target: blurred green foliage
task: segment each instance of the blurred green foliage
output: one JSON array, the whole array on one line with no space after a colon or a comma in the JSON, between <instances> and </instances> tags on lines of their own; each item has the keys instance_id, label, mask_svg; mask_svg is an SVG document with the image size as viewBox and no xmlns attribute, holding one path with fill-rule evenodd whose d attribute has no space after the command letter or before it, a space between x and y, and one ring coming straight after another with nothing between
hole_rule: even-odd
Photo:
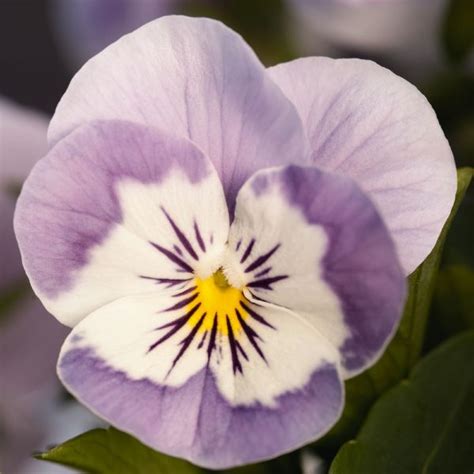
<instances>
[{"instance_id":1,"label":"blurred green foliage","mask_svg":"<svg viewBox=\"0 0 474 474\"><path fill-rule=\"evenodd\" d=\"M193 16L199 16L217 18L242 35L245 39L255 50L262 61L267 65L287 61L295 57L295 46L292 42L292 36L288 31L288 23L289 9L288 2L281 0L228 0L224 1L210 0L206 1L184 0L181 9L183 13Z\"/></svg>"},{"instance_id":2,"label":"blurred green foliage","mask_svg":"<svg viewBox=\"0 0 474 474\"><path fill-rule=\"evenodd\" d=\"M474 465L474 452L471 447L474 434L474 375L471 364L474 359L474 332L469 332L449 341L424 358L413 370L408 380L401 382L397 387L383 395L376 403L355 441L351 441L342 447L331 466L330 474L398 474L402 473L443 474L470 474Z\"/></svg>"},{"instance_id":3,"label":"blurred green foliage","mask_svg":"<svg viewBox=\"0 0 474 474\"><path fill-rule=\"evenodd\" d=\"M471 0L451 0L446 13L443 27L442 36L445 50L449 59L455 63L460 63L465 60L472 51L474 46L474 2Z\"/></svg>"},{"instance_id":4,"label":"blurred green foliage","mask_svg":"<svg viewBox=\"0 0 474 474\"><path fill-rule=\"evenodd\" d=\"M158 453L145 446L129 435L112 428L107 429L95 429L74 438L44 453L39 454L35 457L40 460L45 460L78 469L82 472L98 474L106 473L121 474L198 474L202 472L200 468L194 466L182 460Z\"/></svg>"}]
</instances>

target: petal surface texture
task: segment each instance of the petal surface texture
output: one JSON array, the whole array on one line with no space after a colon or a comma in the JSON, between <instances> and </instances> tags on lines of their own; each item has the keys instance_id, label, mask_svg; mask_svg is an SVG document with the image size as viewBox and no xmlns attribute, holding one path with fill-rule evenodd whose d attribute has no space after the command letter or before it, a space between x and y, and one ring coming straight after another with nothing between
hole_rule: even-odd
<instances>
[{"instance_id":1,"label":"petal surface texture","mask_svg":"<svg viewBox=\"0 0 474 474\"><path fill-rule=\"evenodd\" d=\"M451 150L431 107L425 98L414 86L387 70L369 61L353 59L334 60L326 58L306 58L269 68L269 74L296 106L302 119L311 148L312 163L323 169L351 177L374 201L394 238L405 273L409 274L422 262L433 248L454 201L456 186L455 166Z\"/></svg>"},{"instance_id":2,"label":"petal surface texture","mask_svg":"<svg viewBox=\"0 0 474 474\"><path fill-rule=\"evenodd\" d=\"M189 141L171 136L150 128L125 122L111 121L89 124L77 130L59 143L34 169L25 184L17 205L15 228L26 270L35 291L50 312L65 324L72 326L92 311L116 299L127 295L153 292L189 281L193 272L201 273L203 261L212 270L214 260L226 242L228 231L228 213L221 184L210 161Z\"/></svg>"},{"instance_id":3,"label":"petal surface texture","mask_svg":"<svg viewBox=\"0 0 474 474\"><path fill-rule=\"evenodd\" d=\"M300 315L340 352L345 377L350 377L372 364L379 356L395 330L401 314L405 293L405 279L390 235L370 199L348 178L330 174L317 169L291 166L286 168L261 171L249 180L238 195L235 220L230 229L229 248L236 248L237 258L230 257L226 270L230 282L235 281L246 288L253 298L286 308Z\"/></svg>"},{"instance_id":4,"label":"petal surface texture","mask_svg":"<svg viewBox=\"0 0 474 474\"><path fill-rule=\"evenodd\" d=\"M269 78L264 67L242 38L219 22L213 20L170 16L158 19L127 35L90 60L75 76L57 108L49 129L49 143L54 143L85 122L98 119L122 119L156 127L190 139L211 159L223 183L230 207L238 190L245 180L258 169L288 163L299 163L307 156L303 129L295 107Z\"/></svg>"},{"instance_id":5,"label":"petal surface texture","mask_svg":"<svg viewBox=\"0 0 474 474\"><path fill-rule=\"evenodd\" d=\"M91 409L116 426L134 435L157 450L188 459L196 464L212 468L224 468L272 457L300 446L322 435L335 423L342 409L343 389L336 365L337 355L320 335L286 311L276 308L264 308L246 300L245 330L235 331L231 337L220 329L215 332L204 322L206 318L201 307L191 315L182 313L181 308L175 308L178 293L162 295L133 296L118 300L90 315L75 327L63 346L58 369L61 380L72 393Z\"/></svg>"}]
</instances>

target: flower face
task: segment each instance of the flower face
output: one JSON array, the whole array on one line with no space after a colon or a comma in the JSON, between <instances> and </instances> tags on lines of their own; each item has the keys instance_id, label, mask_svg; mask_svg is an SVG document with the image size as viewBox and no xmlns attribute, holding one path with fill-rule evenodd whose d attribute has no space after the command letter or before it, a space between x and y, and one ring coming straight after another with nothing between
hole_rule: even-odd
<instances>
[{"instance_id":1,"label":"flower face","mask_svg":"<svg viewBox=\"0 0 474 474\"><path fill-rule=\"evenodd\" d=\"M58 369L62 381L75 396L102 417L156 449L217 469L272 457L302 445L324 434L336 422L343 405L343 380L362 371L379 357L399 321L405 293L404 274L417 266L431 249L453 202L455 184L452 157L430 107L414 88L382 68L362 61L332 61L315 57L265 70L242 39L216 21L166 16L123 38L84 66L63 98L49 129L51 151L34 169L22 191L14 221L24 263L36 291L48 309L63 322L74 327L61 352Z\"/></svg>"}]
</instances>

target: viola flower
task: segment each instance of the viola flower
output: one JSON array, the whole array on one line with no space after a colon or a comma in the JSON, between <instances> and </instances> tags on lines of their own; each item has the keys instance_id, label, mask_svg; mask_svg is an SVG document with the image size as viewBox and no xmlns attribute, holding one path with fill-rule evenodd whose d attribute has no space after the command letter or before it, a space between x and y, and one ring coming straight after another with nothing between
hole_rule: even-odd
<instances>
[{"instance_id":1,"label":"viola flower","mask_svg":"<svg viewBox=\"0 0 474 474\"><path fill-rule=\"evenodd\" d=\"M25 267L36 291L49 311L73 329L63 346L57 368L63 383L80 401L109 422L156 449L211 468L222 468L269 458L298 447L323 435L338 419L343 405L343 380L361 372L379 357L399 322L405 294L404 277L424 259L433 246L452 205L455 191L455 171L451 152L430 105L414 87L372 62L310 58L265 69L242 39L218 21L165 16L122 38L91 60L78 72L60 103L49 127L50 152L36 166L22 190L14 223Z\"/></svg>"}]
</instances>

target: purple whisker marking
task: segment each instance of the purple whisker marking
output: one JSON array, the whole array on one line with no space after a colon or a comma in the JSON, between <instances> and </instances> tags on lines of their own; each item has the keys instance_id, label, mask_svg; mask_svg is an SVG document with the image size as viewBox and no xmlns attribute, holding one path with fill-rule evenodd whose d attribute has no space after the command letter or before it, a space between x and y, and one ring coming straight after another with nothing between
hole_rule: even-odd
<instances>
[{"instance_id":1,"label":"purple whisker marking","mask_svg":"<svg viewBox=\"0 0 474 474\"><path fill-rule=\"evenodd\" d=\"M173 245L173 248L176 252L177 253L181 256L183 255L181 250L177 245Z\"/></svg>"},{"instance_id":2,"label":"purple whisker marking","mask_svg":"<svg viewBox=\"0 0 474 474\"><path fill-rule=\"evenodd\" d=\"M154 277L143 275L139 275L139 278L153 280L158 284L162 284L166 285L166 288L169 288L183 284L191 280L191 278L179 279L164 278Z\"/></svg>"},{"instance_id":3,"label":"purple whisker marking","mask_svg":"<svg viewBox=\"0 0 474 474\"><path fill-rule=\"evenodd\" d=\"M195 293L188 297L183 299L172 306L162 311L165 312L181 309L189 304L193 301L195 300L199 293Z\"/></svg>"},{"instance_id":4,"label":"purple whisker marking","mask_svg":"<svg viewBox=\"0 0 474 474\"><path fill-rule=\"evenodd\" d=\"M194 226L195 236L199 246L204 253L206 251L206 247L201 235L198 225L196 221L194 221Z\"/></svg>"},{"instance_id":5,"label":"purple whisker marking","mask_svg":"<svg viewBox=\"0 0 474 474\"><path fill-rule=\"evenodd\" d=\"M167 376L169 375L176 364L183 355L192 342L199 329L201 326L206 315L204 312L201 317L197 323L192 329L188 335L180 342L181 348L174 360L167 374Z\"/></svg>"},{"instance_id":6,"label":"purple whisker marking","mask_svg":"<svg viewBox=\"0 0 474 474\"><path fill-rule=\"evenodd\" d=\"M253 288L258 288L268 290L272 290L272 289L271 285L277 282L288 278L288 275L279 275L279 276L264 278L259 280L255 280L247 284L249 285L246 286Z\"/></svg>"},{"instance_id":7,"label":"purple whisker marking","mask_svg":"<svg viewBox=\"0 0 474 474\"><path fill-rule=\"evenodd\" d=\"M208 360L209 362L212 352L216 346L215 344L217 332L218 317L217 313L215 313L213 323L212 329L211 330L209 343L207 348Z\"/></svg>"},{"instance_id":8,"label":"purple whisker marking","mask_svg":"<svg viewBox=\"0 0 474 474\"><path fill-rule=\"evenodd\" d=\"M238 251L241 245L242 241L242 239L240 239L237 244L235 250Z\"/></svg>"},{"instance_id":9,"label":"purple whisker marking","mask_svg":"<svg viewBox=\"0 0 474 474\"><path fill-rule=\"evenodd\" d=\"M174 297L178 297L183 296L197 289L196 285L186 289L178 293L171 295Z\"/></svg>"},{"instance_id":10,"label":"purple whisker marking","mask_svg":"<svg viewBox=\"0 0 474 474\"><path fill-rule=\"evenodd\" d=\"M235 343L238 350L238 352L240 352L245 359L246 360L248 361L249 359L247 354L238 341L236 339Z\"/></svg>"},{"instance_id":11,"label":"purple whisker marking","mask_svg":"<svg viewBox=\"0 0 474 474\"><path fill-rule=\"evenodd\" d=\"M249 256L252 250L255 243L255 239L251 239L240 261L241 264L243 264Z\"/></svg>"},{"instance_id":12,"label":"purple whisker marking","mask_svg":"<svg viewBox=\"0 0 474 474\"><path fill-rule=\"evenodd\" d=\"M265 254L260 256L253 261L245 270L246 273L251 272L253 271L265 263L278 249L281 245L282 244L278 244L274 247L271 250Z\"/></svg>"},{"instance_id":13,"label":"purple whisker marking","mask_svg":"<svg viewBox=\"0 0 474 474\"><path fill-rule=\"evenodd\" d=\"M262 305L258 303L261 302L271 304L270 301L267 300L260 296L255 294L255 293L250 290L248 290L248 291L253 298L255 299L253 300L258 300L258 302L256 301L252 301L252 303L253 305L261 307ZM247 299L245 299L248 301L251 301ZM283 305L278 305L281 306Z\"/></svg>"},{"instance_id":14,"label":"purple whisker marking","mask_svg":"<svg viewBox=\"0 0 474 474\"><path fill-rule=\"evenodd\" d=\"M257 313L246 304L242 301L240 301L240 304L243 310L247 312L254 319L264 325L273 329L277 329L276 328L265 320L262 316Z\"/></svg>"},{"instance_id":15,"label":"purple whisker marking","mask_svg":"<svg viewBox=\"0 0 474 474\"><path fill-rule=\"evenodd\" d=\"M148 352L149 353L159 345L164 342L179 331L187 322L192 315L196 312L200 305L200 303L193 307L190 311L183 316L177 319L158 328L159 329L168 328L166 327L171 327L171 329L159 339L149 347Z\"/></svg>"},{"instance_id":16,"label":"purple whisker marking","mask_svg":"<svg viewBox=\"0 0 474 474\"><path fill-rule=\"evenodd\" d=\"M207 329L205 333L204 331L203 338L202 336L201 340L198 345L198 349L201 349L203 346L207 336L208 332Z\"/></svg>"},{"instance_id":17,"label":"purple whisker marking","mask_svg":"<svg viewBox=\"0 0 474 474\"><path fill-rule=\"evenodd\" d=\"M210 239L210 244L212 245L214 241L214 237L212 233L211 232Z\"/></svg>"},{"instance_id":18,"label":"purple whisker marking","mask_svg":"<svg viewBox=\"0 0 474 474\"><path fill-rule=\"evenodd\" d=\"M201 305L201 303L198 303L192 307L187 313L174 320L156 328L156 330L159 330L164 329L169 327L173 327L179 325L183 322L187 322L198 309Z\"/></svg>"},{"instance_id":19,"label":"purple whisker marking","mask_svg":"<svg viewBox=\"0 0 474 474\"><path fill-rule=\"evenodd\" d=\"M176 264L183 270L186 272L192 273L193 271L192 267L183 260L178 256L171 251L155 243L151 242L150 243L150 244L164 255L171 261Z\"/></svg>"},{"instance_id":20,"label":"purple whisker marking","mask_svg":"<svg viewBox=\"0 0 474 474\"><path fill-rule=\"evenodd\" d=\"M191 244L183 232L169 215L161 205L161 210L162 210L173 229L176 235L185 249L186 249L189 254L193 259L198 260L198 257Z\"/></svg>"},{"instance_id":21,"label":"purple whisker marking","mask_svg":"<svg viewBox=\"0 0 474 474\"><path fill-rule=\"evenodd\" d=\"M259 345L258 344L257 339L262 340L260 336L246 323L238 309L236 307L235 311L238 319L242 327L244 332L252 345L261 358L267 363L267 361Z\"/></svg>"},{"instance_id":22,"label":"purple whisker marking","mask_svg":"<svg viewBox=\"0 0 474 474\"><path fill-rule=\"evenodd\" d=\"M243 373L242 367L239 359L236 341L234 335L233 331L228 315L226 315L228 334L229 344L231 352L233 370L234 376L238 372Z\"/></svg>"},{"instance_id":23,"label":"purple whisker marking","mask_svg":"<svg viewBox=\"0 0 474 474\"><path fill-rule=\"evenodd\" d=\"M255 275L256 278L263 276L268 273L271 272L272 268L273 267L267 267L267 268L261 271L256 274Z\"/></svg>"}]
</instances>

